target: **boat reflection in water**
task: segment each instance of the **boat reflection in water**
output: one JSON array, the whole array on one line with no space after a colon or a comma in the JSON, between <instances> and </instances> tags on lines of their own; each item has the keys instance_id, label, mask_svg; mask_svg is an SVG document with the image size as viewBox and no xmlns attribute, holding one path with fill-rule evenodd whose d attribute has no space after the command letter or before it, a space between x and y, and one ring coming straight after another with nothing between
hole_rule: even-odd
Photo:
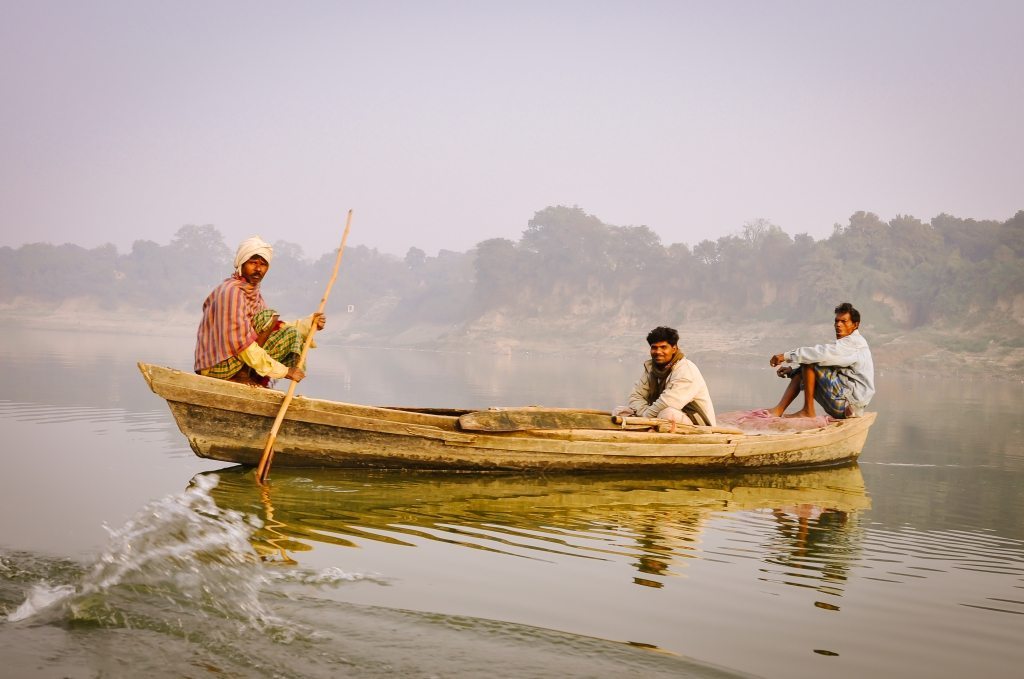
<instances>
[{"instance_id":1,"label":"boat reflection in water","mask_svg":"<svg viewBox=\"0 0 1024 679\"><path fill-rule=\"evenodd\" d=\"M294 563L318 543L355 548L363 540L410 546L428 540L525 557L575 556L628 562L635 570L634 583L660 588L660 577L677 574L690 558L710 558L700 543L709 520L716 520L716 531L726 535L714 549L714 560L758 558L769 564L763 577L825 589L844 578L860 531L852 517L871 506L859 467L767 473L685 475L645 477L618 475L536 476L352 470L277 469L269 485L256 484L250 467L235 467L216 472L220 481L210 494L221 508L257 515L265 524L252 536L253 546L264 560Z\"/></svg>"}]
</instances>

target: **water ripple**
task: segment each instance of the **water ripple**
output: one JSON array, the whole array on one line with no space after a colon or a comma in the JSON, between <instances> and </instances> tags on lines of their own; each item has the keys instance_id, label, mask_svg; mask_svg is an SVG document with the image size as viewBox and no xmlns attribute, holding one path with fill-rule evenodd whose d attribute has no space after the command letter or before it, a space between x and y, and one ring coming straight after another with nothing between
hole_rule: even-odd
<instances>
[{"instance_id":1,"label":"water ripple","mask_svg":"<svg viewBox=\"0 0 1024 679\"><path fill-rule=\"evenodd\" d=\"M299 548L288 558L297 559L318 542L351 547L363 539L410 546L432 541L534 560L578 558L624 564L650 577L638 578L637 584L661 586L656 578L672 576L685 563L694 559L729 562L764 561L766 577L832 592L854 560L852 544L860 532L856 514L870 506L859 471L855 468L782 474L637 479L609 477L536 478L495 475L442 476L344 470L279 471L269 487L257 488L247 470L225 470L213 495L220 506L259 515L274 531L260 530L253 537L255 548L262 553L280 552L284 543ZM701 544L709 529L726 538L720 545Z\"/></svg>"},{"instance_id":2,"label":"water ripple","mask_svg":"<svg viewBox=\"0 0 1024 679\"><path fill-rule=\"evenodd\" d=\"M6 417L19 421L29 422L42 425L81 422L99 423L116 422L125 422L129 425L128 432L162 431L166 429L168 422L167 412L163 409L157 409L146 411L130 411L120 408L107 408L83 405L60 405L20 402L0 399L0 417Z\"/></svg>"}]
</instances>

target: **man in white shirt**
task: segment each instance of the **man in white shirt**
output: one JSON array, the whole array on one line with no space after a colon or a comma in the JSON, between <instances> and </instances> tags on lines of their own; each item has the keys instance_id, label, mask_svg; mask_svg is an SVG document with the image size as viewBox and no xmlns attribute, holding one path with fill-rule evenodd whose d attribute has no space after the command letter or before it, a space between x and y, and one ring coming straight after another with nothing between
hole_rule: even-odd
<instances>
[{"instance_id":1,"label":"man in white shirt","mask_svg":"<svg viewBox=\"0 0 1024 679\"><path fill-rule=\"evenodd\" d=\"M795 400L800 391L804 389L804 408L788 417L815 417L815 400L819 403L830 416L837 419L861 416L875 392L873 362L866 339L859 333L860 313L847 301L835 308L834 324L836 339L833 343L802 347L774 355L770 358L770 366L778 368L777 373L780 377L789 378L790 382L778 404L768 411L775 416L783 416L787 407ZM796 368L782 365L784 363L796 364Z\"/></svg>"},{"instance_id":2,"label":"man in white shirt","mask_svg":"<svg viewBox=\"0 0 1024 679\"><path fill-rule=\"evenodd\" d=\"M652 330L646 338L650 348L651 361L645 362L643 374L636 383L630 396L628 405L617 408L612 414L664 419L674 422L712 426L716 425L716 416L707 385L696 365L686 358L678 346L679 334L674 328L659 327Z\"/></svg>"}]
</instances>

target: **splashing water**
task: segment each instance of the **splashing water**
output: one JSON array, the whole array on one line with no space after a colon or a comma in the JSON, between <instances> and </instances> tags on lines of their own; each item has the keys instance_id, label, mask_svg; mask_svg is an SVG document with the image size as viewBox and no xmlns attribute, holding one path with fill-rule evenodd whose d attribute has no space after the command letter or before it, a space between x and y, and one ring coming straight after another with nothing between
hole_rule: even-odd
<instances>
[{"instance_id":1,"label":"splashing water","mask_svg":"<svg viewBox=\"0 0 1024 679\"><path fill-rule=\"evenodd\" d=\"M53 587L44 583L33 585L25 601L15 611L7 616L8 622L15 622L26 619L62 600L66 599L75 593L75 588L69 585L62 585Z\"/></svg>"},{"instance_id":2,"label":"splashing water","mask_svg":"<svg viewBox=\"0 0 1024 679\"><path fill-rule=\"evenodd\" d=\"M272 574L271 578L281 582L320 586L335 586L354 582L367 581L382 585L387 585L391 582L379 573L354 573L345 571L335 566L331 566L317 571L303 570L279 571Z\"/></svg>"},{"instance_id":3,"label":"splashing water","mask_svg":"<svg viewBox=\"0 0 1024 679\"><path fill-rule=\"evenodd\" d=\"M259 601L259 591L268 579L248 539L262 524L257 517L219 508L209 494L219 481L218 476L199 477L186 492L150 503L118 530L108 528L109 542L93 566L75 586L38 583L31 589L24 603L8 616L8 621L24 620L46 611L68 617L75 623L108 626L185 627L184 618L218 618L266 630L276 622Z\"/></svg>"}]
</instances>

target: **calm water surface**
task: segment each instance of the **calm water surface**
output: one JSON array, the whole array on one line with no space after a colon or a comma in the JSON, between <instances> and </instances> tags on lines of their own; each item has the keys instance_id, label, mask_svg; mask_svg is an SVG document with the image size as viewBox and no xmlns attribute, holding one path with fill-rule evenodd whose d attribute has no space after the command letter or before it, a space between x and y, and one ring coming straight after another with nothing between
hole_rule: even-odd
<instances>
[{"instance_id":1,"label":"calm water surface","mask_svg":"<svg viewBox=\"0 0 1024 679\"><path fill-rule=\"evenodd\" d=\"M4 676L282 676L530 676L1015 677L1024 660L1024 462L1021 384L881 374L874 409L880 411L858 466L823 471L740 475L536 476L273 469L270 487L260 490L246 470L195 458L162 401L150 392L133 364L137 359L189 369L190 340L23 332L0 345L0 405L5 483L0 499L0 654ZM636 364L517 355L502 356L320 347L299 393L370 404L476 407L511 405L610 407L628 392L645 352L640 344ZM769 405L784 385L769 371L703 367L719 411Z\"/></svg>"}]
</instances>

